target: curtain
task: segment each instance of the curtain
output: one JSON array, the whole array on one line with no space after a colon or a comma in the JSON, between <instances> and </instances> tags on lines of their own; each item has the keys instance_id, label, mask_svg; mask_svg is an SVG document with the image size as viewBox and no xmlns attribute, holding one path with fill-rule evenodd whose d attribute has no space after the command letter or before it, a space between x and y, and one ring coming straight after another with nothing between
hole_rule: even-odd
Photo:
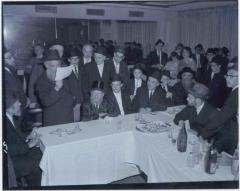
<instances>
[{"instance_id":1,"label":"curtain","mask_svg":"<svg viewBox=\"0 0 240 191\"><path fill-rule=\"evenodd\" d=\"M156 22L144 22L126 21L118 21L120 22L117 22L118 31L117 29L118 37L118 44L124 45L123 44L126 42L131 42L135 41L142 44L143 52L143 56L146 57L146 56L152 49L154 45L154 41L156 40L156 32L157 26Z\"/></svg>"},{"instance_id":2,"label":"curtain","mask_svg":"<svg viewBox=\"0 0 240 191\"><path fill-rule=\"evenodd\" d=\"M179 11L178 14L179 20L178 25L179 31L178 35L179 42L181 42L185 45L193 48L198 43L202 43L205 49L212 47L222 47L224 46L230 49L230 58L238 55L238 35L237 26L238 21L237 6L225 6L223 7L212 8L206 9L202 9L186 11Z\"/></svg>"}]
</instances>

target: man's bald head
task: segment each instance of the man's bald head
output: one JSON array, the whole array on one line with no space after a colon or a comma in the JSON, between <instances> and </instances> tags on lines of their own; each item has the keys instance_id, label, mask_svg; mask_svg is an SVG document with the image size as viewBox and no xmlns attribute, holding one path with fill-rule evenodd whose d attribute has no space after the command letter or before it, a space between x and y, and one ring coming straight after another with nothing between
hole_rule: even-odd
<instances>
[{"instance_id":1,"label":"man's bald head","mask_svg":"<svg viewBox=\"0 0 240 191\"><path fill-rule=\"evenodd\" d=\"M93 48L91 44L85 44L82 49L83 56L88 59L90 59L92 57L93 53Z\"/></svg>"}]
</instances>

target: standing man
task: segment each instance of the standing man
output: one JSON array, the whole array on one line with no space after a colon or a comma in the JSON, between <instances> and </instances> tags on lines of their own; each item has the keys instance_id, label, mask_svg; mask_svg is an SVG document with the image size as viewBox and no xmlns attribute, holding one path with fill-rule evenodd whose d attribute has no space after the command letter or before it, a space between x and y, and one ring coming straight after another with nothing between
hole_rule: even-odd
<instances>
[{"instance_id":1,"label":"standing man","mask_svg":"<svg viewBox=\"0 0 240 191\"><path fill-rule=\"evenodd\" d=\"M127 64L123 61L124 57L124 50L121 48L116 48L114 52L114 56L111 60L110 58L110 63L112 64L113 70L114 71L113 74L115 75L119 75L123 83L123 88L124 90L128 90L129 89L129 85L130 75L129 73Z\"/></svg>"},{"instance_id":2,"label":"standing man","mask_svg":"<svg viewBox=\"0 0 240 191\"><path fill-rule=\"evenodd\" d=\"M82 51L83 55L80 59L79 61L80 65L84 65L88 63L92 62L93 50L93 48L91 44L86 44L84 45L83 46Z\"/></svg>"},{"instance_id":3,"label":"standing man","mask_svg":"<svg viewBox=\"0 0 240 191\"><path fill-rule=\"evenodd\" d=\"M147 65L146 67L151 70L151 67L159 69L162 69L165 65L168 60L168 55L163 50L163 48L165 44L161 39L160 40L159 38L155 44L155 50L149 53L149 55L147 57L146 61Z\"/></svg>"},{"instance_id":4,"label":"standing man","mask_svg":"<svg viewBox=\"0 0 240 191\"><path fill-rule=\"evenodd\" d=\"M74 121L73 116L73 109L76 98L71 93L70 87L68 83L67 79L59 80L60 81L55 81L56 72L58 67L61 67L61 59L58 53L58 51L54 50L48 50L44 64L47 70L43 74L38 80L36 86L36 90L43 108L43 125L46 126L61 124L67 123L71 123Z\"/></svg>"},{"instance_id":5,"label":"standing man","mask_svg":"<svg viewBox=\"0 0 240 191\"><path fill-rule=\"evenodd\" d=\"M94 59L92 62L85 65L84 66L83 79L84 83L83 86L84 98L85 100L89 99L89 93L92 85L94 81L102 81L104 84L104 90L106 93L109 88L110 81L113 74L113 69L112 64L106 61L106 49L103 47L98 47L94 54Z\"/></svg>"}]
</instances>

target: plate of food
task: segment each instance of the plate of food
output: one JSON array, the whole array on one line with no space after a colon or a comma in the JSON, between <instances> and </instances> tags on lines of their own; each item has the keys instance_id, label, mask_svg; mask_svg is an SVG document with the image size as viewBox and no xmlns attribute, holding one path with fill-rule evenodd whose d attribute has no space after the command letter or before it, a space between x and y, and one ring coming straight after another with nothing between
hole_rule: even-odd
<instances>
[{"instance_id":1,"label":"plate of food","mask_svg":"<svg viewBox=\"0 0 240 191\"><path fill-rule=\"evenodd\" d=\"M154 121L156 122L152 122L144 124L139 124L136 126L136 130L141 131L139 132L150 133L160 133L168 131L169 126L163 122L161 121Z\"/></svg>"}]
</instances>

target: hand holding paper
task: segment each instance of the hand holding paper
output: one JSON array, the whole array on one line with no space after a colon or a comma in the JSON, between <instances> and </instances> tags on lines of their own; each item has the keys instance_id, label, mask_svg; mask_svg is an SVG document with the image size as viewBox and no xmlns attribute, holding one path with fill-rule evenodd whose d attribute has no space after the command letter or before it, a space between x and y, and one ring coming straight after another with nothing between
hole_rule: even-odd
<instances>
[{"instance_id":1,"label":"hand holding paper","mask_svg":"<svg viewBox=\"0 0 240 191\"><path fill-rule=\"evenodd\" d=\"M68 77L72 72L74 68L73 65L72 65L65 67L61 67L57 68L55 80L58 81L58 80L62 80Z\"/></svg>"}]
</instances>

